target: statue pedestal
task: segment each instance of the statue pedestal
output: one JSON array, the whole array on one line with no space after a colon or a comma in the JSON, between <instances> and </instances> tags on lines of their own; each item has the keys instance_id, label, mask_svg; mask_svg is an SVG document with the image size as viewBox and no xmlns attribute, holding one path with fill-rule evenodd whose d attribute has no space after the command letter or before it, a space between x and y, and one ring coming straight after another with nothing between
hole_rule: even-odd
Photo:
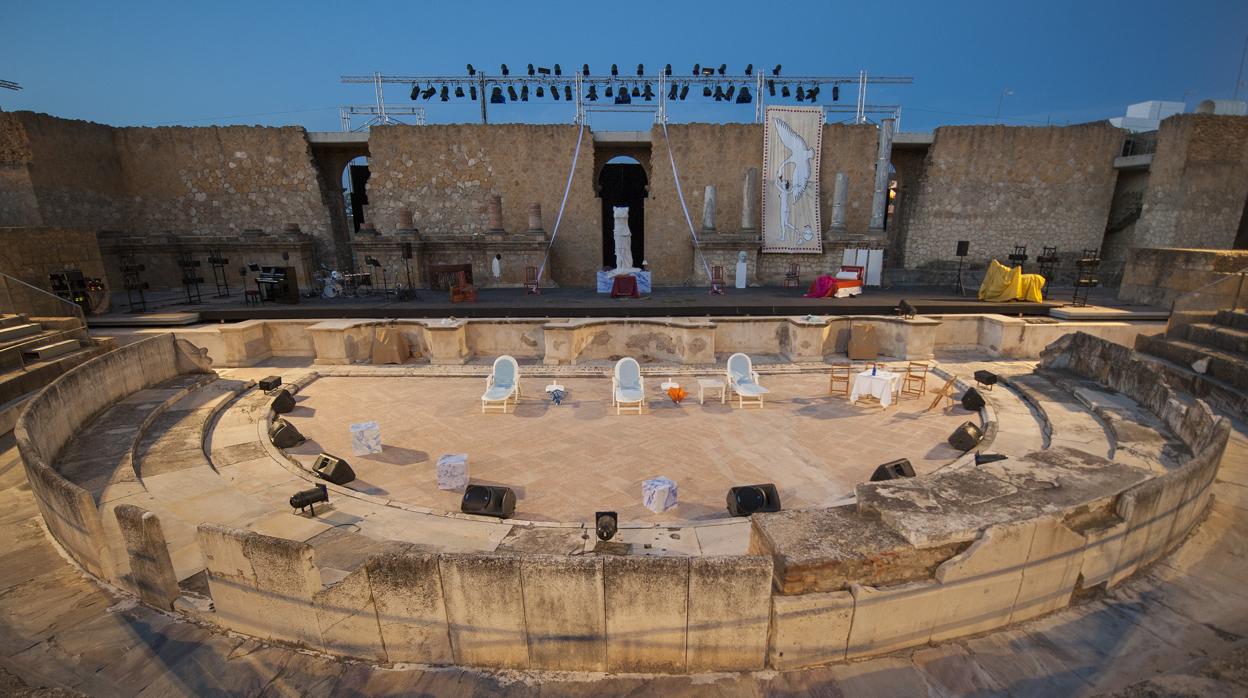
<instances>
[{"instance_id":1,"label":"statue pedestal","mask_svg":"<svg viewBox=\"0 0 1248 698\"><path fill-rule=\"evenodd\" d=\"M600 294L608 294L611 292L614 275L609 271L598 271L596 274L596 291ZM639 270L631 273L636 277L639 293L646 295L651 293L651 272Z\"/></svg>"}]
</instances>

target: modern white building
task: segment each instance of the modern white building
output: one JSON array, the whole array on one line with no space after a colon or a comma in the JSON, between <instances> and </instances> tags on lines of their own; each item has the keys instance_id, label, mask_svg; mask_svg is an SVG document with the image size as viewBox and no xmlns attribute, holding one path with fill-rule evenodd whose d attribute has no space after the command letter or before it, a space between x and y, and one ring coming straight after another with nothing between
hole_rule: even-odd
<instances>
[{"instance_id":1,"label":"modern white building","mask_svg":"<svg viewBox=\"0 0 1248 698\"><path fill-rule=\"evenodd\" d=\"M1151 131L1159 129L1160 121L1170 116L1184 112L1186 105L1182 102L1152 100L1127 106L1125 117L1113 117L1108 120L1115 126L1135 132Z\"/></svg>"}]
</instances>

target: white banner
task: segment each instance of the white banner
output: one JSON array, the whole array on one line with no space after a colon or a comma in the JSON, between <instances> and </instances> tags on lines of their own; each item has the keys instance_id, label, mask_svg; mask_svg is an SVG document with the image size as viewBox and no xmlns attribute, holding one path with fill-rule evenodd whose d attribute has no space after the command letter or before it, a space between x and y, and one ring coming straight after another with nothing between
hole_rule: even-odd
<instances>
[{"instance_id":1,"label":"white banner","mask_svg":"<svg viewBox=\"0 0 1248 698\"><path fill-rule=\"evenodd\" d=\"M822 253L822 240L820 218L820 184L819 180L822 132L824 121L823 107L802 107L780 106L766 108L762 191L763 252L786 253Z\"/></svg>"}]
</instances>

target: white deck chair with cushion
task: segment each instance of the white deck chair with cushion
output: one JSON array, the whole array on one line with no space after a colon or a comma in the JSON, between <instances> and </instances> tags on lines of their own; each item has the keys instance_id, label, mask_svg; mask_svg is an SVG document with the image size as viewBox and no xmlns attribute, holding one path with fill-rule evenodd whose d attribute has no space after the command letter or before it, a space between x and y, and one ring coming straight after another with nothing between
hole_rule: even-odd
<instances>
[{"instance_id":1,"label":"white deck chair with cushion","mask_svg":"<svg viewBox=\"0 0 1248 698\"><path fill-rule=\"evenodd\" d=\"M505 413L509 402L518 403L520 395L518 362L514 358L508 355L503 355L496 359L490 375L486 379L486 389L481 398L482 402L482 414L489 409L499 409Z\"/></svg>"},{"instance_id":2,"label":"white deck chair with cushion","mask_svg":"<svg viewBox=\"0 0 1248 698\"><path fill-rule=\"evenodd\" d=\"M626 357L619 360L613 369L612 388L612 403L617 409L617 416L623 410L636 410L637 414L642 414L645 401L644 379L641 374L639 364L635 359Z\"/></svg>"},{"instance_id":3,"label":"white deck chair with cushion","mask_svg":"<svg viewBox=\"0 0 1248 698\"><path fill-rule=\"evenodd\" d=\"M736 353L729 357L727 365L727 385L738 397L739 407L744 407L747 402L762 408L765 394L770 391L759 384L759 377L752 367L752 361L748 355L741 353Z\"/></svg>"}]
</instances>

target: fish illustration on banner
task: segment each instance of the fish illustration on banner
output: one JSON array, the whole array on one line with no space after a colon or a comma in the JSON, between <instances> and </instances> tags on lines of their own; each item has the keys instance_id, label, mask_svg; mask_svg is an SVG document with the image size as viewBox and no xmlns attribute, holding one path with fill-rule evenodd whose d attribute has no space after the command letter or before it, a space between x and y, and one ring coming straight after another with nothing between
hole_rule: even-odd
<instances>
[{"instance_id":1,"label":"fish illustration on banner","mask_svg":"<svg viewBox=\"0 0 1248 698\"><path fill-rule=\"evenodd\" d=\"M764 192L762 206L764 243L763 252L801 253L822 253L822 245L819 203L819 179L821 143L824 114L822 107L767 107L764 152Z\"/></svg>"}]
</instances>

